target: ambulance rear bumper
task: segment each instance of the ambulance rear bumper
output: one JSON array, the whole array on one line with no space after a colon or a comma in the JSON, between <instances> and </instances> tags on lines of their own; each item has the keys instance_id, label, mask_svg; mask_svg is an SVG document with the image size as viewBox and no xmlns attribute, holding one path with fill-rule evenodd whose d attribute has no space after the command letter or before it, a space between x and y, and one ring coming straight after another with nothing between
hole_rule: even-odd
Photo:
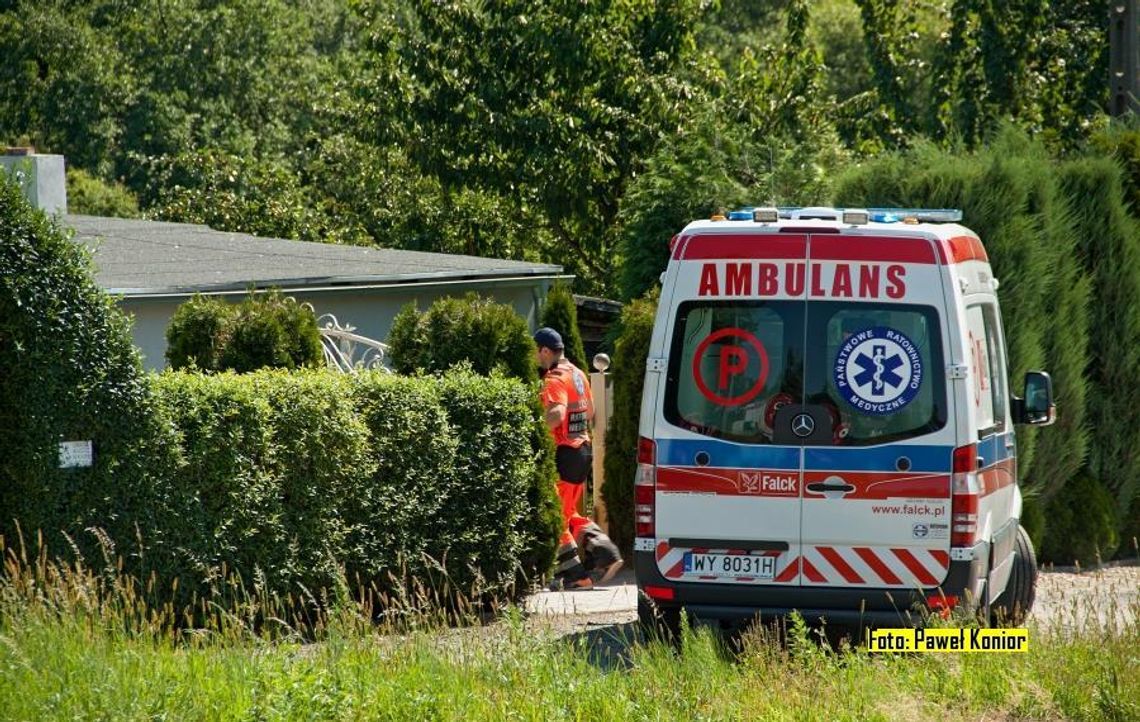
<instances>
[{"instance_id":1,"label":"ambulance rear bumper","mask_svg":"<svg viewBox=\"0 0 1140 722\"><path fill-rule=\"evenodd\" d=\"M821 587L815 586L725 584L668 580L660 573L653 552L635 552L634 564L639 591L642 595L646 586L671 590L673 599L663 600L657 593L650 595L656 605L665 610L685 609L688 614L703 620L731 623L756 619L767 621L784 617L796 610L810 625L825 621L829 624L864 627L921 626L927 614L927 597L957 597L960 606L973 603L971 591L977 580L986 573L986 552L979 550L972 561L951 561L947 576L940 586L926 589Z\"/></svg>"}]
</instances>

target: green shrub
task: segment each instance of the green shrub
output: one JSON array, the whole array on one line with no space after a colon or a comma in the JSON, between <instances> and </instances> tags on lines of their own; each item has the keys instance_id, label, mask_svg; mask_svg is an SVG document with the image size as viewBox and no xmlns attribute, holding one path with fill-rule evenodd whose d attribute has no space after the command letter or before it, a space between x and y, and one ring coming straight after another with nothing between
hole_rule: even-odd
<instances>
[{"instance_id":1,"label":"green shrub","mask_svg":"<svg viewBox=\"0 0 1140 722\"><path fill-rule=\"evenodd\" d=\"M395 317L388 341L394 370L403 373L444 371L464 362L468 362L476 373L487 375L497 370L506 375L528 382L538 379L534 345L525 320L510 307L472 293L462 298L449 297L437 300L422 314L410 303Z\"/></svg>"},{"instance_id":2,"label":"green shrub","mask_svg":"<svg viewBox=\"0 0 1140 722\"><path fill-rule=\"evenodd\" d=\"M421 578L434 569L427 556L437 552L439 535L436 520L458 478L455 467L459 443L441 401L437 380L366 372L355 377L353 391L358 415L371 433L370 455L375 468L369 480L362 480L344 512L349 528L345 562L348 579L354 585L375 585L379 591L387 591L403 572Z\"/></svg>"},{"instance_id":3,"label":"green shrub","mask_svg":"<svg viewBox=\"0 0 1140 722\"><path fill-rule=\"evenodd\" d=\"M315 315L311 308L274 291L263 295L254 295L239 305L232 319L227 341L221 352L219 363L220 368L243 372L266 368L295 369L305 367L317 367L323 364L323 352Z\"/></svg>"},{"instance_id":4,"label":"green shrub","mask_svg":"<svg viewBox=\"0 0 1140 722\"><path fill-rule=\"evenodd\" d=\"M457 479L434 524L445 534L435 550L440 557L446 553L447 567L452 582L461 590L470 589L479 575L482 584L492 589L502 589L517 579L525 560L540 574L550 569L562 521L555 501L555 480L552 442L541 422L534 390L511 379L499 377L482 378L464 369L444 376L439 389L448 418L459 441L456 462Z\"/></svg>"},{"instance_id":5,"label":"green shrub","mask_svg":"<svg viewBox=\"0 0 1140 722\"><path fill-rule=\"evenodd\" d=\"M1047 533L1040 551L1041 561L1064 565L1079 564L1086 567L1110 559L1119 546L1114 496L1099 482L1088 474L1080 474L1066 485L1047 506Z\"/></svg>"},{"instance_id":6,"label":"green shrub","mask_svg":"<svg viewBox=\"0 0 1140 722\"><path fill-rule=\"evenodd\" d=\"M158 572L166 584L179 578L179 601L185 603L187 596L209 594L209 587L219 588L226 573L237 573L248 582L255 581L273 590L286 590L294 575L279 479L280 455L275 438L275 422L269 402L259 393L250 377L225 374L214 376L186 373L164 373L152 381L165 414L177 430L181 463L174 477L171 506L179 511L172 518L168 533L179 550L179 556Z\"/></svg>"},{"instance_id":7,"label":"green shrub","mask_svg":"<svg viewBox=\"0 0 1140 722\"><path fill-rule=\"evenodd\" d=\"M165 494L161 484L175 463L173 438L156 409L131 340L128 320L92 280L89 261L62 229L28 205L19 189L0 176L0 429L0 533L9 545L17 545L17 523L33 550L37 531L43 531L48 553L67 557L73 545L92 564L103 558L93 530L102 528L118 546L115 552L131 572L143 573L143 559L136 548L136 525L144 531L162 529ZM94 452L92 467L59 469L59 442L90 439ZM148 560L164 553L165 539L153 533L142 540L152 548Z\"/></svg>"},{"instance_id":8,"label":"green shrub","mask_svg":"<svg viewBox=\"0 0 1140 722\"><path fill-rule=\"evenodd\" d=\"M66 176L68 209L69 213L108 217L135 218L139 216L138 202L134 195L124 186L118 183L108 183L78 168L67 168Z\"/></svg>"},{"instance_id":9,"label":"green shrub","mask_svg":"<svg viewBox=\"0 0 1140 722\"><path fill-rule=\"evenodd\" d=\"M226 343L228 333L236 310L235 306L216 297L196 295L178 307L172 317L166 332L167 347L166 359L172 369L183 369L191 366L204 371L218 369L221 352Z\"/></svg>"},{"instance_id":10,"label":"green shrub","mask_svg":"<svg viewBox=\"0 0 1140 722\"><path fill-rule=\"evenodd\" d=\"M173 369L186 368L192 364L200 370L232 370L241 373L266 368L296 369L306 367L320 367L323 363L323 352L315 315L311 307L284 296L278 290L262 294L253 293L240 304L231 305L221 300L196 295L177 309L167 330L167 360Z\"/></svg>"},{"instance_id":11,"label":"green shrub","mask_svg":"<svg viewBox=\"0 0 1140 722\"><path fill-rule=\"evenodd\" d=\"M613 384L612 406L614 410L607 429L605 448L603 496L609 518L609 535L624 552L631 550L634 538L633 515L633 483L635 474L641 402L646 365L658 301L659 289L653 289L645 297L629 303L623 311L620 322L620 334L616 342L612 368Z\"/></svg>"},{"instance_id":12,"label":"green shrub","mask_svg":"<svg viewBox=\"0 0 1140 722\"><path fill-rule=\"evenodd\" d=\"M579 327L577 309L569 286L562 283L557 283L549 290L541 316L540 326L552 328L561 334L565 348L565 355L572 364L585 371L589 370Z\"/></svg>"}]
</instances>

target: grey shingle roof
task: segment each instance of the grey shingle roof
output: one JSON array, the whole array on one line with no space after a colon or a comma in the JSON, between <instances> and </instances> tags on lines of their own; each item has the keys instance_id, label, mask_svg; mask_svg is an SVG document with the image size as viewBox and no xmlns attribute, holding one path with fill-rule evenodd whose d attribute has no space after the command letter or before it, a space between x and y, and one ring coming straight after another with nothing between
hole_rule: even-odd
<instances>
[{"instance_id":1,"label":"grey shingle roof","mask_svg":"<svg viewBox=\"0 0 1140 722\"><path fill-rule=\"evenodd\" d=\"M74 215L67 215L63 223L75 229L75 240L93 249L98 282L105 290L126 296L180 294L199 292L243 291L252 284L260 287L277 286L283 289L368 286L424 282L561 276L562 266L455 255L317 243L258 237L246 234L217 231L203 225Z\"/></svg>"}]
</instances>

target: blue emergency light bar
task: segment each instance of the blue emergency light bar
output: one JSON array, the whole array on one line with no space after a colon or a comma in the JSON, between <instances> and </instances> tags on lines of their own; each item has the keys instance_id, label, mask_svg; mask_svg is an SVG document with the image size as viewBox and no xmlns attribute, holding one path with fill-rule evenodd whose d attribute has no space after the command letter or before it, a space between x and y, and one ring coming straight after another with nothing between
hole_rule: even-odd
<instances>
[{"instance_id":1,"label":"blue emergency light bar","mask_svg":"<svg viewBox=\"0 0 1140 722\"><path fill-rule=\"evenodd\" d=\"M726 219L732 221L774 222L778 220L831 220L855 224L861 224L869 222L884 223L909 222L945 223L960 222L963 216L961 209L885 208L880 207L855 209L823 207L746 207L728 213Z\"/></svg>"}]
</instances>

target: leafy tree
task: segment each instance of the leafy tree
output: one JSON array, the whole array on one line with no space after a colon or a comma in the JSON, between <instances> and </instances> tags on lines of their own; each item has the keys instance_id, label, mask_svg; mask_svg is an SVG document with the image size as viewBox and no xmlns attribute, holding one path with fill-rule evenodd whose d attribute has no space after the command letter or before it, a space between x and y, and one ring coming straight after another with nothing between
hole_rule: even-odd
<instances>
[{"instance_id":1,"label":"leafy tree","mask_svg":"<svg viewBox=\"0 0 1140 722\"><path fill-rule=\"evenodd\" d=\"M760 57L747 48L737 62L735 74L721 78L711 90L722 94L712 97L648 158L645 169L630 185L622 201L621 246L622 253L621 296L626 299L638 297L654 284L667 264L669 239L691 220L709 217L715 210L745 205L818 203L828 192L832 171L846 160L826 105L814 101L821 91L823 69L818 52L807 37L807 5L793 1L788 8L786 33L781 46L765 49Z\"/></svg>"},{"instance_id":2,"label":"leafy tree","mask_svg":"<svg viewBox=\"0 0 1140 722\"><path fill-rule=\"evenodd\" d=\"M565 349L565 354L572 364L585 371L589 370L580 331L578 325L577 308L569 286L558 281L549 291L541 315L541 326L553 328L562 336Z\"/></svg>"},{"instance_id":3,"label":"leafy tree","mask_svg":"<svg viewBox=\"0 0 1140 722\"><path fill-rule=\"evenodd\" d=\"M674 75L691 50L691 30L699 3L581 5L571 0L555 0L537 5L519 0L489 4L468 0L443 3L415 0L404 18L380 1L368 6L373 52L396 62L389 74L376 79L372 97L377 117L393 116L397 123L379 122L376 135L406 143L414 164L441 183L445 204L463 188L485 189L513 199L519 214L536 217L557 247L544 248L545 257L558 257L592 289L607 287L606 260L613 255L612 229L618 213L618 198L660 133L677 121L685 88Z\"/></svg>"},{"instance_id":4,"label":"leafy tree","mask_svg":"<svg viewBox=\"0 0 1140 722\"><path fill-rule=\"evenodd\" d=\"M101 174L112 170L114 160L122 157L122 116L134 101L138 89L128 59L123 56L108 29L94 26L84 6L56 1L41 2L24 0L0 15L0 94L0 137L11 141L24 137L39 149L66 154L69 164Z\"/></svg>"},{"instance_id":5,"label":"leafy tree","mask_svg":"<svg viewBox=\"0 0 1140 722\"><path fill-rule=\"evenodd\" d=\"M1008 118L1032 133L1041 133L1064 147L1072 147L1087 131L1092 120L1103 111L1107 98L1107 20L1104 3L1079 0L1056 2L1036 0L996 3L986 0L955 0L951 7L951 25L934 67L931 131L936 137L957 136L972 145L980 143L999 120Z\"/></svg>"}]
</instances>

